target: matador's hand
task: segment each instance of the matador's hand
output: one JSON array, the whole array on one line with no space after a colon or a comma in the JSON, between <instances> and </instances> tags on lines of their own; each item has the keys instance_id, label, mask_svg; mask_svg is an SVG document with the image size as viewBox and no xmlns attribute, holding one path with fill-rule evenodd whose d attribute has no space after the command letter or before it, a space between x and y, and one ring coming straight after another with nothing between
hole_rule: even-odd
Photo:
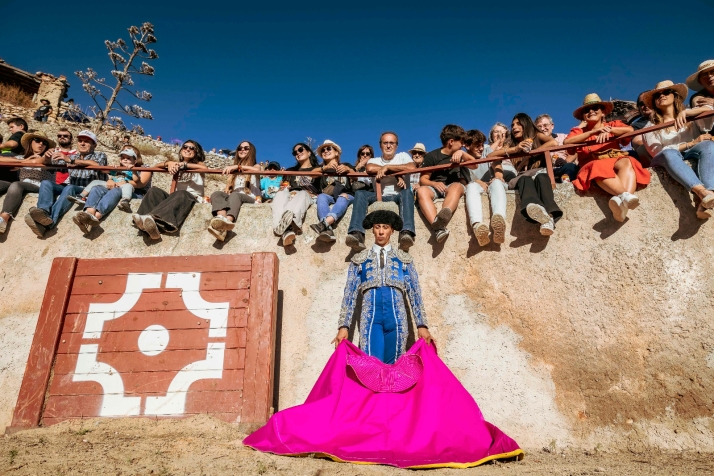
<instances>
[{"instance_id":1,"label":"matador's hand","mask_svg":"<svg viewBox=\"0 0 714 476\"><path fill-rule=\"evenodd\" d=\"M348 329L343 327L338 330L338 332L336 337L331 343L335 344L335 348L345 339L348 337Z\"/></svg>"},{"instance_id":2,"label":"matador's hand","mask_svg":"<svg viewBox=\"0 0 714 476\"><path fill-rule=\"evenodd\" d=\"M426 342L427 344L431 344L433 342L437 342L433 338L428 329L424 327L420 327L419 329L418 327L418 336L419 338L423 338Z\"/></svg>"}]
</instances>

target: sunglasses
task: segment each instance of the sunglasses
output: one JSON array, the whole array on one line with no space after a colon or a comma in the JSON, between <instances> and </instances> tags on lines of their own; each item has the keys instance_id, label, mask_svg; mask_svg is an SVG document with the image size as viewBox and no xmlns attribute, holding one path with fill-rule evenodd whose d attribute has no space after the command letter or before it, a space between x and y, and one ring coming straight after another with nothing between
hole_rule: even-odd
<instances>
[{"instance_id":1,"label":"sunglasses","mask_svg":"<svg viewBox=\"0 0 714 476\"><path fill-rule=\"evenodd\" d=\"M656 93L653 95L653 99L657 101L660 97L665 96L673 95L675 91L667 89Z\"/></svg>"},{"instance_id":2,"label":"sunglasses","mask_svg":"<svg viewBox=\"0 0 714 476\"><path fill-rule=\"evenodd\" d=\"M412 153L413 157L414 155L418 156L422 156L426 155L422 152L418 151L413 151Z\"/></svg>"},{"instance_id":3,"label":"sunglasses","mask_svg":"<svg viewBox=\"0 0 714 476\"><path fill-rule=\"evenodd\" d=\"M195 151L198 149L195 146L186 144L182 146L182 150L184 149L186 150Z\"/></svg>"},{"instance_id":4,"label":"sunglasses","mask_svg":"<svg viewBox=\"0 0 714 476\"><path fill-rule=\"evenodd\" d=\"M240 147L236 150L241 151L248 151L250 150L250 146L243 146L245 147Z\"/></svg>"},{"instance_id":5,"label":"sunglasses","mask_svg":"<svg viewBox=\"0 0 714 476\"><path fill-rule=\"evenodd\" d=\"M37 138L33 138L32 141L34 143L44 143L45 141L43 139Z\"/></svg>"},{"instance_id":6,"label":"sunglasses","mask_svg":"<svg viewBox=\"0 0 714 476\"><path fill-rule=\"evenodd\" d=\"M360 154L360 156L365 157L371 157L372 155L373 154L369 151L362 151Z\"/></svg>"},{"instance_id":7,"label":"sunglasses","mask_svg":"<svg viewBox=\"0 0 714 476\"><path fill-rule=\"evenodd\" d=\"M57 137L59 139L67 138L68 139L72 137L70 135L62 134L58 134Z\"/></svg>"},{"instance_id":8,"label":"sunglasses","mask_svg":"<svg viewBox=\"0 0 714 476\"><path fill-rule=\"evenodd\" d=\"M585 114L586 114L592 111L596 111L598 110L602 111L603 109L604 108L600 105L595 105L584 108L583 107L582 113Z\"/></svg>"},{"instance_id":9,"label":"sunglasses","mask_svg":"<svg viewBox=\"0 0 714 476\"><path fill-rule=\"evenodd\" d=\"M332 151L334 150L332 146L327 146L323 147L322 151L323 153L326 152Z\"/></svg>"},{"instance_id":10,"label":"sunglasses","mask_svg":"<svg viewBox=\"0 0 714 476\"><path fill-rule=\"evenodd\" d=\"M292 155L295 157L297 157L297 155L303 153L305 150L305 148L301 146L302 147L296 148L298 149L293 150Z\"/></svg>"}]
</instances>

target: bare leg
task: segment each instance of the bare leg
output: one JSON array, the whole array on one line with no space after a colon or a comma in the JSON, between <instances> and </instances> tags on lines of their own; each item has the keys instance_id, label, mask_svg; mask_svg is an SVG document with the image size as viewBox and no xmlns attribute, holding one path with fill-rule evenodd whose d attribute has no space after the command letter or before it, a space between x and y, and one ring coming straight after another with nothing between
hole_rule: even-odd
<instances>
[{"instance_id":1,"label":"bare leg","mask_svg":"<svg viewBox=\"0 0 714 476\"><path fill-rule=\"evenodd\" d=\"M604 190L614 196L627 192L634 193L636 186L636 176L633 168L630 162L629 158L623 158L616 162L614 167L617 177L599 180L595 182Z\"/></svg>"},{"instance_id":2,"label":"bare leg","mask_svg":"<svg viewBox=\"0 0 714 476\"><path fill-rule=\"evenodd\" d=\"M459 183L452 183L448 188L442 207L443 208L449 208L452 212L456 210L459 202L464 193L464 187Z\"/></svg>"},{"instance_id":3,"label":"bare leg","mask_svg":"<svg viewBox=\"0 0 714 476\"><path fill-rule=\"evenodd\" d=\"M436 216L436 207L434 203L434 192L428 187L420 187L417 192L418 201L422 212L428 223L432 223Z\"/></svg>"},{"instance_id":4,"label":"bare leg","mask_svg":"<svg viewBox=\"0 0 714 476\"><path fill-rule=\"evenodd\" d=\"M7 223L9 223L10 219L10 214L8 213L0 213L0 218L1 218Z\"/></svg>"},{"instance_id":5,"label":"bare leg","mask_svg":"<svg viewBox=\"0 0 714 476\"><path fill-rule=\"evenodd\" d=\"M235 219L232 215L228 215L226 210L220 210L215 213L219 216L225 216L230 222L234 222L235 220Z\"/></svg>"}]
</instances>

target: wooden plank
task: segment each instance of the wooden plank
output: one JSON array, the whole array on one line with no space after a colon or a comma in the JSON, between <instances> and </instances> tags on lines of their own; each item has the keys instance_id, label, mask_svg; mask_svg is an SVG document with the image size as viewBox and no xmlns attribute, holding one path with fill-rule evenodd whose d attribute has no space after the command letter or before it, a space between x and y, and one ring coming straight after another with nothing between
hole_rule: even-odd
<instances>
[{"instance_id":1,"label":"wooden plank","mask_svg":"<svg viewBox=\"0 0 714 476\"><path fill-rule=\"evenodd\" d=\"M155 372L178 371L190 363L205 359L208 351L204 350L183 350L165 351L156 356L146 356L138 352L134 353L118 352L101 352L98 356L99 361L107 364L120 373L141 372ZM239 348L232 351L225 350L223 370L243 369L245 366L246 350ZM67 354L58 354L54 368L54 376L74 373L77 361L77 355Z\"/></svg>"},{"instance_id":2,"label":"wooden plank","mask_svg":"<svg viewBox=\"0 0 714 476\"><path fill-rule=\"evenodd\" d=\"M68 303L72 282L77 264L77 258L55 258L51 269L26 367L13 416L10 432L23 428L37 427L39 424L53 361L63 323L63 317Z\"/></svg>"},{"instance_id":3,"label":"wooden plank","mask_svg":"<svg viewBox=\"0 0 714 476\"><path fill-rule=\"evenodd\" d=\"M100 342L100 352L137 352L139 337L145 331L141 331L103 332L101 340L91 340L83 339L83 333L63 334L57 350L57 354L80 354L81 345ZM169 341L165 351L172 350L205 350L209 341L207 325L205 329L193 329L173 330L169 332ZM226 349L235 348L246 348L246 328L228 328L226 332ZM148 336L155 335L159 332L146 331ZM211 342L219 339L210 338Z\"/></svg>"},{"instance_id":4,"label":"wooden plank","mask_svg":"<svg viewBox=\"0 0 714 476\"><path fill-rule=\"evenodd\" d=\"M72 295L96 294L122 294L125 292L127 283L127 274L121 275L109 276L78 276L75 280L71 291ZM200 292L219 290L223 290L248 289L250 284L250 271L230 271L228 272L205 272L201 274ZM147 289L143 292L161 292L164 288L158 289Z\"/></svg>"},{"instance_id":5,"label":"wooden plank","mask_svg":"<svg viewBox=\"0 0 714 476\"><path fill-rule=\"evenodd\" d=\"M169 330L194 329L198 326L203 327L208 327L208 320L196 318L196 316L191 314L186 319L184 314L179 312L162 310L163 311L152 311L132 312L129 319L118 319L106 322L102 332L142 331L151 324L160 324ZM66 314L62 334L84 333L87 312L78 314ZM246 327L248 318L248 308L231 308L228 314L227 328L241 328Z\"/></svg>"},{"instance_id":6,"label":"wooden plank","mask_svg":"<svg viewBox=\"0 0 714 476\"><path fill-rule=\"evenodd\" d=\"M249 308L245 363L245 381L243 387L246 394L241 416L241 422L245 424L252 423L264 423L269 419L273 397L273 378L275 347L278 287L278 272L279 262L276 253L253 253L251 288L251 300Z\"/></svg>"},{"instance_id":7,"label":"wooden plank","mask_svg":"<svg viewBox=\"0 0 714 476\"><path fill-rule=\"evenodd\" d=\"M119 275L129 273L184 272L202 271L207 272L249 271L251 266L250 254L235 254L231 255L191 256L136 258L83 259L78 263L76 276L92 276Z\"/></svg>"},{"instance_id":8,"label":"wooden plank","mask_svg":"<svg viewBox=\"0 0 714 476\"><path fill-rule=\"evenodd\" d=\"M177 311L187 311L179 290L163 290L155 293L142 293L131 312L172 310ZM228 302L230 308L242 308L247 307L250 294L249 290L219 290L202 292L201 296L205 301L213 303ZM119 301L124 294L90 294L86 295L72 295L69 300L66 313L76 314L88 312L90 303L113 303Z\"/></svg>"},{"instance_id":9,"label":"wooden plank","mask_svg":"<svg viewBox=\"0 0 714 476\"><path fill-rule=\"evenodd\" d=\"M178 417L174 416L170 417L166 417L149 415L144 415L132 418L148 418L153 420L172 419L179 419L188 418L198 414L206 414L227 422L228 423L239 423L240 412L226 413L218 412L220 413L201 411L196 413L188 414ZM44 427L46 427L66 421L75 420L82 420L82 417L59 417L57 418L43 418L42 423ZM84 417L88 419L92 417ZM113 417L105 417L109 419Z\"/></svg>"},{"instance_id":10,"label":"wooden plank","mask_svg":"<svg viewBox=\"0 0 714 476\"><path fill-rule=\"evenodd\" d=\"M125 395L165 395L171 382L178 372L133 372L122 375ZM99 383L92 381L73 381L73 374L55 376L49 389L49 395L89 395L122 394L114 389L105 391ZM223 370L221 378L203 378L195 381L189 388L189 392L212 391L233 391L242 390L244 377L242 369Z\"/></svg>"},{"instance_id":11,"label":"wooden plank","mask_svg":"<svg viewBox=\"0 0 714 476\"><path fill-rule=\"evenodd\" d=\"M75 395L71 396L63 395L58 396L50 395L47 400L44 415L48 419L64 417L99 417L103 396L99 395ZM222 391L188 392L184 414L198 414L210 412L231 413L241 411L242 405L243 391Z\"/></svg>"}]
</instances>

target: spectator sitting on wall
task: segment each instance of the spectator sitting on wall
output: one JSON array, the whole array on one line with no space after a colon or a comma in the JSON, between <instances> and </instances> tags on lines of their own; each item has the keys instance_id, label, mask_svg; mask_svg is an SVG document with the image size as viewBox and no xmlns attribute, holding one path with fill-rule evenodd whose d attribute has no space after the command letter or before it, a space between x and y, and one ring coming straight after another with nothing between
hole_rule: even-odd
<instances>
[{"instance_id":1,"label":"spectator sitting on wall","mask_svg":"<svg viewBox=\"0 0 714 476\"><path fill-rule=\"evenodd\" d=\"M448 169L422 173L420 180L421 186L417 192L417 196L420 208L435 235L436 241L441 244L449 235L449 231L446 227L451 219L465 190L466 185L470 180L470 174L468 169L464 167L457 167ZM440 136L442 147L426 154L422 166L429 167L463 162L476 159L462 149L466 133L462 127L450 123L442 129ZM435 199L444 198L441 210L437 214Z\"/></svg>"},{"instance_id":2,"label":"spectator sitting on wall","mask_svg":"<svg viewBox=\"0 0 714 476\"><path fill-rule=\"evenodd\" d=\"M41 99L42 106L39 107L34 114L34 119L43 122L47 122L49 115L52 113L53 109L50 104L49 100L45 99Z\"/></svg>"},{"instance_id":3,"label":"spectator sitting on wall","mask_svg":"<svg viewBox=\"0 0 714 476\"><path fill-rule=\"evenodd\" d=\"M507 182L516 177L516 169L511 165L499 163L482 163L470 171L472 181L466 186L466 207L468 212L469 222L480 246L486 246L490 241L489 235L490 233L489 224L484 222L481 196L488 191L492 214L490 224L493 231L493 239L495 243L501 244L505 242L506 222L506 198ZM465 146L472 157L482 158L485 151L485 136L480 130L471 130L466 132Z\"/></svg>"},{"instance_id":4,"label":"spectator sitting on wall","mask_svg":"<svg viewBox=\"0 0 714 476\"><path fill-rule=\"evenodd\" d=\"M53 179L53 171L45 169L30 167L21 167L18 172L18 180L11 183L0 181L0 194L7 192L0 214L0 234L4 233L11 218L14 219L22 203L25 194L29 192L37 193L42 180L48 180ZM49 150L55 146L54 142L46 137L43 132L23 134L21 142L26 152L22 158L16 158L0 157L0 162L11 163L44 165L50 162Z\"/></svg>"},{"instance_id":5,"label":"spectator sitting on wall","mask_svg":"<svg viewBox=\"0 0 714 476\"><path fill-rule=\"evenodd\" d=\"M344 215L354 199L354 193L351 187L351 180L346 177L340 177L323 175L320 179L319 187L320 193L316 200L318 223L309 226L318 235L316 239L326 242L332 242L337 241L332 226ZM354 165L341 162L341 147L329 139L317 148L317 153L323 160L322 172L342 174L354 172Z\"/></svg>"},{"instance_id":6,"label":"spectator sitting on wall","mask_svg":"<svg viewBox=\"0 0 714 476\"><path fill-rule=\"evenodd\" d=\"M573 185L580 190L588 190L593 182L606 192L613 195L608 204L616 221L623 222L629 210L634 210L639 204L639 198L634 194L637 185L646 186L650 181L650 173L642 167L640 163L626 151L621 150L619 143L606 143L607 141L633 131L633 128L618 120L605 123L605 118L612 110L613 106L612 102L602 101L596 93L586 95L582 106L576 109L573 114L576 119L583 120L588 124L583 128L577 127L572 129L565 141L566 144L584 143L588 145L576 148L581 168Z\"/></svg>"},{"instance_id":7,"label":"spectator sitting on wall","mask_svg":"<svg viewBox=\"0 0 714 476\"><path fill-rule=\"evenodd\" d=\"M77 154L77 150L72 148L72 142L73 138L72 133L67 127L60 127L57 134L57 147L52 152L53 164L60 165L65 165L69 160L68 158L73 155ZM55 170L55 180L58 186L69 182L69 173L68 169L64 168Z\"/></svg>"},{"instance_id":8,"label":"spectator sitting on wall","mask_svg":"<svg viewBox=\"0 0 714 476\"><path fill-rule=\"evenodd\" d=\"M566 174L571 182L577 177L578 165L575 163L577 158L576 154L569 155L566 151L556 151L551 154L553 165L554 176L557 182L561 181ZM547 134L556 140L557 145L562 145L567 135L562 133L554 133L554 124L552 118L547 114L542 114L535 119L536 128L542 133Z\"/></svg>"},{"instance_id":9,"label":"spectator sitting on wall","mask_svg":"<svg viewBox=\"0 0 714 476\"><path fill-rule=\"evenodd\" d=\"M414 219L414 196L410 188L406 187L403 180L399 182L398 178L386 174L416 169L416 167L410 155L404 152L397 153L398 145L398 136L393 132L384 132L380 138L380 147L382 151L382 156L370 159L367 164L367 172L375 175L375 181L380 181L383 201L394 201L399 205L400 213L404 226L399 235L399 247L406 252L414 243L415 232ZM356 251L362 251L366 249L364 241L365 233L363 222L370 204L376 201L376 192L364 190L358 190L355 194L351 220L345 244Z\"/></svg>"},{"instance_id":10,"label":"spectator sitting on wall","mask_svg":"<svg viewBox=\"0 0 714 476\"><path fill-rule=\"evenodd\" d=\"M714 107L714 60L707 60L699 65L697 72L689 76L686 81L686 85L691 89L698 92L690 98L690 107L699 107L707 105Z\"/></svg>"},{"instance_id":11,"label":"spectator sitting on wall","mask_svg":"<svg viewBox=\"0 0 714 476\"><path fill-rule=\"evenodd\" d=\"M172 233L177 233L188 216L196 202L202 203L204 199L205 166L205 154L200 144L192 140L186 140L179 150L179 160L169 160L154 166L164 168L172 175L178 174L176 190L170 194L158 187L151 187L142 200L139 208L136 213L132 215L134 225L139 229L147 233L152 240L159 240L161 232Z\"/></svg>"},{"instance_id":12,"label":"spectator sitting on wall","mask_svg":"<svg viewBox=\"0 0 714 476\"><path fill-rule=\"evenodd\" d=\"M504 123L498 122L491 127L489 134L489 143L484 146L484 157L488 156L491 152L499 150L503 148L508 137L508 128ZM512 165L510 160L504 160L504 164Z\"/></svg>"},{"instance_id":13,"label":"spectator sitting on wall","mask_svg":"<svg viewBox=\"0 0 714 476\"><path fill-rule=\"evenodd\" d=\"M223 174L228 175L232 174L227 183L224 191L216 191L211 195L212 217L207 231L219 241L224 241L228 231L233 230L243 204L254 204L261 194L259 186L258 175L233 174L236 172L258 172L262 170L257 164L257 152L255 146L250 141L242 141L237 147L233 165L224 168Z\"/></svg>"},{"instance_id":14,"label":"spectator sitting on wall","mask_svg":"<svg viewBox=\"0 0 714 476\"><path fill-rule=\"evenodd\" d=\"M675 121L674 126L650 132L645 134L645 144L652 158L652 166L663 166L670 176L695 195L695 202L699 204L695 215L700 219L709 219L714 211L714 144L711 133L714 116L687 122L687 118L695 117L705 112L711 112L714 107L708 104L692 109L686 109L683 103L688 92L685 84L675 84L667 80L657 84L654 89L645 93L643 97L644 102L653 109L651 125L657 125L670 121ZM687 162L693 163L691 167Z\"/></svg>"},{"instance_id":15,"label":"spectator sitting on wall","mask_svg":"<svg viewBox=\"0 0 714 476\"><path fill-rule=\"evenodd\" d=\"M374 157L374 149L369 144L365 144L358 149L357 154L357 159L355 168L355 172L366 173L367 162ZM373 179L370 177L360 177L352 184L352 188L355 193L359 190L373 191Z\"/></svg>"},{"instance_id":16,"label":"spectator sitting on wall","mask_svg":"<svg viewBox=\"0 0 714 476\"><path fill-rule=\"evenodd\" d=\"M22 156L25 151L21 144L21 138L29 130L26 121L21 118L12 118L7 121L11 134L5 142L0 143L0 155L7 157Z\"/></svg>"},{"instance_id":17,"label":"spectator sitting on wall","mask_svg":"<svg viewBox=\"0 0 714 476\"><path fill-rule=\"evenodd\" d=\"M260 179L260 184L263 200L265 202L272 200L280 188L283 176L277 175L275 176L265 176ZM281 170L280 164L274 161L270 161L264 170L271 171L277 171Z\"/></svg>"},{"instance_id":18,"label":"spectator sitting on wall","mask_svg":"<svg viewBox=\"0 0 714 476\"><path fill-rule=\"evenodd\" d=\"M521 215L529 222L539 224L541 236L551 236L555 230L555 224L562 216L562 212L555 201L550 179L546 173L544 153L513 159L512 163L518 175L509 182L509 188L517 190ZM557 141L550 135L541 133L537 130L530 116L524 113L519 113L514 116L511 125L511 129L503 148L492 152L488 157L504 157L508 158L512 155L522 153L530 153L533 149L555 146ZM493 167L497 166L498 162L494 162Z\"/></svg>"},{"instance_id":19,"label":"spectator sitting on wall","mask_svg":"<svg viewBox=\"0 0 714 476\"><path fill-rule=\"evenodd\" d=\"M423 143L416 143L413 148L409 150L409 154L410 154L417 168L421 167L424 161L424 158L427 152ZM410 185L412 190L416 195L416 193L420 186L419 182L422 174L415 173L409 175ZM403 176L398 179L403 181L397 185L404 187Z\"/></svg>"},{"instance_id":20,"label":"spectator sitting on wall","mask_svg":"<svg viewBox=\"0 0 714 476\"><path fill-rule=\"evenodd\" d=\"M95 134L88 130L83 130L78 135L78 154L69 157L69 164L70 170L69 183L60 185L54 180L43 180L40 185L39 196L36 207L31 207L25 218L25 222L38 237L42 238L47 231L55 227L60 219L72 207L72 202L68 200L69 196L77 195L82 189L95 179L106 179L106 173L93 170L87 170L82 167L91 166L107 166L107 156L102 152L96 152L97 139ZM53 158L52 163L56 163Z\"/></svg>"}]
</instances>

